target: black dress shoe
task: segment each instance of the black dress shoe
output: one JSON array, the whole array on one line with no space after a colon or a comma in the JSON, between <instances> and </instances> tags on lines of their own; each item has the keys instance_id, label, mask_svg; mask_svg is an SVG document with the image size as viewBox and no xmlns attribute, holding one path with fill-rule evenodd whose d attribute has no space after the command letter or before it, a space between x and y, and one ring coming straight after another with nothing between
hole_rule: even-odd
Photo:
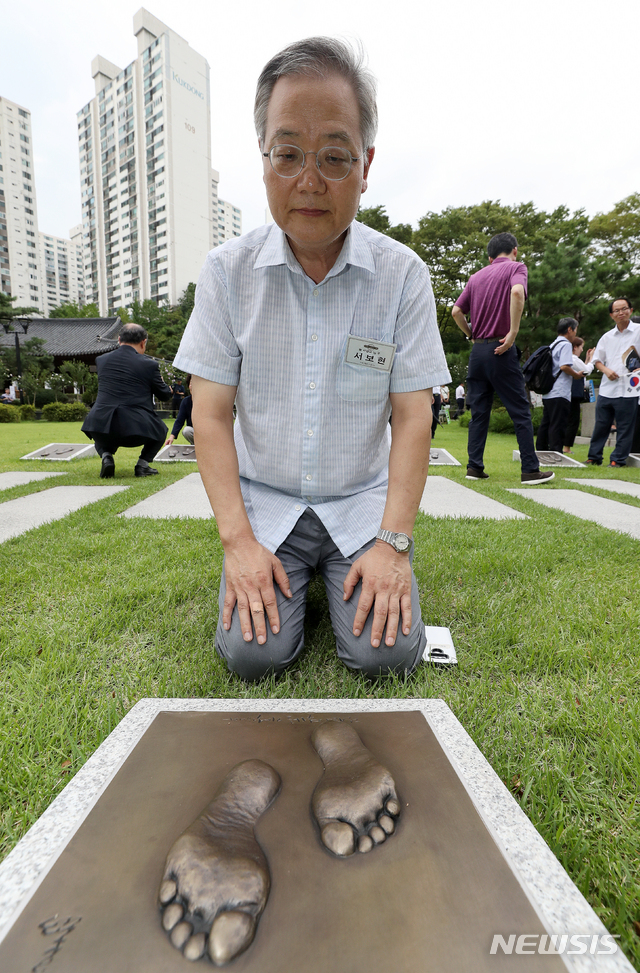
<instances>
[{"instance_id":1,"label":"black dress shoe","mask_svg":"<svg viewBox=\"0 0 640 973\"><path fill-rule=\"evenodd\" d=\"M136 477L143 477L148 476L157 475L159 471L149 466L135 465L134 472Z\"/></svg>"},{"instance_id":2,"label":"black dress shoe","mask_svg":"<svg viewBox=\"0 0 640 973\"><path fill-rule=\"evenodd\" d=\"M115 462L112 454L104 452L102 456L102 460L100 474L100 478L113 478L115 471Z\"/></svg>"}]
</instances>

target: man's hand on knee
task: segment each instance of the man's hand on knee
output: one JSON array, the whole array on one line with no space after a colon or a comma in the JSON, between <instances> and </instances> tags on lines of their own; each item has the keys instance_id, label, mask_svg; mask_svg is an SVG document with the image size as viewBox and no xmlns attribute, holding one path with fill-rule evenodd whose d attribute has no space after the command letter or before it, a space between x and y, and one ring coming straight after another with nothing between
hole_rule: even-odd
<instances>
[{"instance_id":1,"label":"man's hand on knee","mask_svg":"<svg viewBox=\"0 0 640 973\"><path fill-rule=\"evenodd\" d=\"M345 579L343 587L345 601L351 597L358 582L362 578L362 588L354 620L353 633L356 637L360 635L370 611L373 607L373 619L371 635L371 646L379 647L386 624L386 645L393 646L396 640L401 617L403 635L410 634L412 619L411 599L412 571L408 555L399 553L383 541L378 541L373 547L353 563Z\"/></svg>"},{"instance_id":2,"label":"man's hand on knee","mask_svg":"<svg viewBox=\"0 0 640 973\"><path fill-rule=\"evenodd\" d=\"M267 635L266 624L267 618L272 632L277 635L280 627L276 595L273 583L274 578L285 597L292 598L289 580L279 559L255 540L251 539L225 550L225 571L226 591L223 609L223 626L226 631L230 629L233 610L237 604L242 633L245 641L252 641L254 627L258 644L265 644Z\"/></svg>"}]
</instances>

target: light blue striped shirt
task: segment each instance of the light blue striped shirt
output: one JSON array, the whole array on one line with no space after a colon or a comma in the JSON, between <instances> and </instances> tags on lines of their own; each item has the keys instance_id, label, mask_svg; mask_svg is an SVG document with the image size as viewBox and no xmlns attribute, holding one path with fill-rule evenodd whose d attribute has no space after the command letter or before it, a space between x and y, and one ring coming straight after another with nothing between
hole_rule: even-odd
<instances>
[{"instance_id":1,"label":"light blue striped shirt","mask_svg":"<svg viewBox=\"0 0 640 973\"><path fill-rule=\"evenodd\" d=\"M450 381L436 319L435 306L427 267L410 249L356 221L350 227L339 258L320 285L311 280L297 262L282 231L274 224L260 228L209 252L198 281L195 305L174 362L179 369L221 384L237 386L235 436L243 498L257 540L275 553L308 505L314 509L344 556L349 556L374 536L382 520L388 483L390 393L412 392ZM397 345L390 373L344 361L349 334Z\"/></svg>"}]
</instances>

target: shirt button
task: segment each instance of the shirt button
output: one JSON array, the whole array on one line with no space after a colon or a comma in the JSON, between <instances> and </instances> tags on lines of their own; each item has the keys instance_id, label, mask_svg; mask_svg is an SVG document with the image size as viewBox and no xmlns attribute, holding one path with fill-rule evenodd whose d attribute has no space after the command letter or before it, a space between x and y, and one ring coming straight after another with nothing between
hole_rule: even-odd
<instances>
[{"instance_id":1,"label":"shirt button","mask_svg":"<svg viewBox=\"0 0 640 973\"><path fill-rule=\"evenodd\" d=\"M313 293L314 297L317 297L319 293L318 289L316 288Z\"/></svg>"},{"instance_id":2,"label":"shirt button","mask_svg":"<svg viewBox=\"0 0 640 973\"><path fill-rule=\"evenodd\" d=\"M306 480L309 481L312 479L312 475L311 474L307 474L306 476Z\"/></svg>"},{"instance_id":3,"label":"shirt button","mask_svg":"<svg viewBox=\"0 0 640 973\"><path fill-rule=\"evenodd\" d=\"M311 339L313 341L317 341L318 339L318 338L317 334L312 334Z\"/></svg>"},{"instance_id":4,"label":"shirt button","mask_svg":"<svg viewBox=\"0 0 640 973\"><path fill-rule=\"evenodd\" d=\"M309 437L313 436L313 430L309 429L308 431L307 429L307 434Z\"/></svg>"},{"instance_id":5,"label":"shirt button","mask_svg":"<svg viewBox=\"0 0 640 973\"><path fill-rule=\"evenodd\" d=\"M301 509L301 505L300 504L296 504L295 506L295 510L298 511Z\"/></svg>"},{"instance_id":6,"label":"shirt button","mask_svg":"<svg viewBox=\"0 0 640 973\"><path fill-rule=\"evenodd\" d=\"M316 383L312 382L309 384L309 388L311 389L315 389L316 387Z\"/></svg>"}]
</instances>

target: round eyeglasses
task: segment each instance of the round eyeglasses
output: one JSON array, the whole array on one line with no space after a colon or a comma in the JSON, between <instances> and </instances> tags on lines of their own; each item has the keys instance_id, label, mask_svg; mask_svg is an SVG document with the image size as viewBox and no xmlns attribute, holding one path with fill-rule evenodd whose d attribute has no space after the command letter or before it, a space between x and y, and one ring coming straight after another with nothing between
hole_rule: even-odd
<instances>
[{"instance_id":1,"label":"round eyeglasses","mask_svg":"<svg viewBox=\"0 0 640 973\"><path fill-rule=\"evenodd\" d=\"M284 178L293 178L298 176L304 168L307 155L315 155L317 167L324 179L335 181L342 180L348 176L354 162L359 162L359 158L353 157L347 148L332 146L327 146L316 152L305 152L297 146L285 144L274 145L269 153L261 153L268 158L275 173Z\"/></svg>"}]
</instances>

